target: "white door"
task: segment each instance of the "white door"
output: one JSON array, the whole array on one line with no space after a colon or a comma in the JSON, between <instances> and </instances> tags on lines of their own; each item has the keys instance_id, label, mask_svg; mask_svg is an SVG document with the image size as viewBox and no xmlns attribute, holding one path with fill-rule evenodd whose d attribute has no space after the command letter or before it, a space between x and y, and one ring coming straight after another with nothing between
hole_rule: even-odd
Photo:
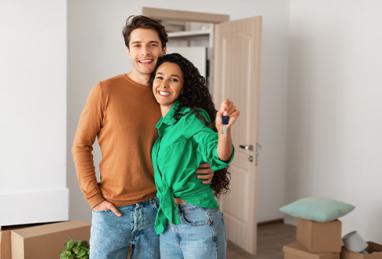
<instances>
[{"instance_id":1,"label":"white door","mask_svg":"<svg viewBox=\"0 0 382 259\"><path fill-rule=\"evenodd\" d=\"M221 23L215 26L214 63L214 101L217 107L225 97L233 100L242 113L233 130L233 140L235 148L235 158L230 166L231 178L230 192L222 197L220 203L225 216L225 221L228 239L251 254L256 254L257 230L257 225L255 209L256 177L256 148L258 129L260 70L261 16L229 22Z\"/></svg>"}]
</instances>

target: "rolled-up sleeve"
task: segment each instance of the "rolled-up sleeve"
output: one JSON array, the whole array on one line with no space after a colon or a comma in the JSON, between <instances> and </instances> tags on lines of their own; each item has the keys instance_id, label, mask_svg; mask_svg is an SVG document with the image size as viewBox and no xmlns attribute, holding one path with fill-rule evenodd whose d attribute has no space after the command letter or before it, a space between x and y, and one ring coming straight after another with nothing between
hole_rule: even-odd
<instances>
[{"instance_id":1,"label":"rolled-up sleeve","mask_svg":"<svg viewBox=\"0 0 382 259\"><path fill-rule=\"evenodd\" d=\"M219 159L217 151L218 141L218 134L210 128L204 127L198 131L193 137L198 145L198 151L202 156L204 162L210 164L212 170L216 171L228 167L230 163L234 157L234 150L233 146L229 161L224 161Z\"/></svg>"}]
</instances>

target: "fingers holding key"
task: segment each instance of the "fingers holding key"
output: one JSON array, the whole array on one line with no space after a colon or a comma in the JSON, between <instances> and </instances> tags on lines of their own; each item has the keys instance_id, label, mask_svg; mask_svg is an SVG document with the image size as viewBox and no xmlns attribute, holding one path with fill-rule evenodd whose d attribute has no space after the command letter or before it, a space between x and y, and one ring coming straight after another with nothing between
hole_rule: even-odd
<instances>
[{"instance_id":1,"label":"fingers holding key","mask_svg":"<svg viewBox=\"0 0 382 259\"><path fill-rule=\"evenodd\" d=\"M227 99L225 99L222 103L219 110L217 114L217 119L222 117L223 116L229 116L227 127L229 127L235 123L240 114L240 112L234 104L233 102Z\"/></svg>"}]
</instances>

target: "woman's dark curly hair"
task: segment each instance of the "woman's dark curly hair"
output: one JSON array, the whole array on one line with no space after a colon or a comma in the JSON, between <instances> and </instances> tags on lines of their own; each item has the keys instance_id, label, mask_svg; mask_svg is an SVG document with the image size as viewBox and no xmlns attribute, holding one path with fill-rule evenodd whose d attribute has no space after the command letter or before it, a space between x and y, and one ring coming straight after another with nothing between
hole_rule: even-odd
<instances>
[{"instance_id":1,"label":"woman's dark curly hair","mask_svg":"<svg viewBox=\"0 0 382 259\"><path fill-rule=\"evenodd\" d=\"M202 121L209 127L216 131L215 123L216 115L216 110L206 83L206 79L202 76L200 74L197 68L187 59L177 53L165 55L159 58L151 75L150 82L151 86L153 83L157 69L162 64L168 62L178 65L182 72L184 81L182 91L178 98L179 104L174 113L174 119L179 120L181 116L180 112L183 107L189 107L201 121ZM220 194L225 193L229 190L230 174L226 168L215 172L214 176L211 183L211 186L214 191L216 196ZM205 110L208 114L212 122L208 123L198 111L200 108Z\"/></svg>"}]
</instances>

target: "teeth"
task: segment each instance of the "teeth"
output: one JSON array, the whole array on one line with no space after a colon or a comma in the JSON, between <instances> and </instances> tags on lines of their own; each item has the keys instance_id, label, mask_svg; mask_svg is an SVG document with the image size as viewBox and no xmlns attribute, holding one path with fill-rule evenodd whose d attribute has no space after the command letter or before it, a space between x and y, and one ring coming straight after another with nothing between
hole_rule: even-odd
<instances>
[{"instance_id":1,"label":"teeth","mask_svg":"<svg viewBox=\"0 0 382 259\"><path fill-rule=\"evenodd\" d=\"M168 96L171 94L169 92L165 91L159 91L159 94L163 96Z\"/></svg>"},{"instance_id":2,"label":"teeth","mask_svg":"<svg viewBox=\"0 0 382 259\"><path fill-rule=\"evenodd\" d=\"M153 61L151 60L141 60L138 62L143 63L150 63Z\"/></svg>"}]
</instances>

